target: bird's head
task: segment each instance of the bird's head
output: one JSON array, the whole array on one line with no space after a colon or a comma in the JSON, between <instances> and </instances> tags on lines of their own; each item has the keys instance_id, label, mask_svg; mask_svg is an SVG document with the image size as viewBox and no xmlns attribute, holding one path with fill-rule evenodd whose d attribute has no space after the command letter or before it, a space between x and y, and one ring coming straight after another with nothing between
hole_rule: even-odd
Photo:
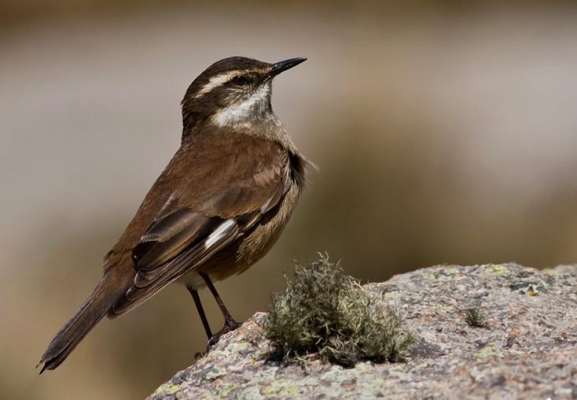
<instances>
[{"instance_id":1,"label":"bird's head","mask_svg":"<svg viewBox=\"0 0 577 400\"><path fill-rule=\"evenodd\" d=\"M217 126L233 126L238 125L249 126L254 123L274 117L271 106L271 84L274 77L306 60L305 58L294 58L272 64L244 57L231 57L219 61L210 66L195 79L189 87L182 102L183 121L185 130L189 129L196 124L208 122Z\"/></svg>"}]
</instances>

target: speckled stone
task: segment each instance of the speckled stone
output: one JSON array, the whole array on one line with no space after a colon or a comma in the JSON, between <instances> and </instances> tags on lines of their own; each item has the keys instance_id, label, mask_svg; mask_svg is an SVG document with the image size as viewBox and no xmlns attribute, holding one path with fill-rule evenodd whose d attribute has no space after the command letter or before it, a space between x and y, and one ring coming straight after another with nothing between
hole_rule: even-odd
<instances>
[{"instance_id":1,"label":"speckled stone","mask_svg":"<svg viewBox=\"0 0 577 400\"><path fill-rule=\"evenodd\" d=\"M419 338L407 363L393 364L360 363L350 369L323 363L311 356L304 365L281 365L267 360L273 349L262 333L266 313L257 313L236 331L223 336L209 354L159 387L148 399L371 399L375 398L400 399L499 399L536 398L577 399L577 266L562 266L549 270L541 271L512 264L476 266L436 266L396 276L387 282L365 285L365 290L381 299L383 310L394 308L402 317L405 326ZM486 318L486 327L474 328L467 325L463 310L478 306Z\"/></svg>"}]
</instances>

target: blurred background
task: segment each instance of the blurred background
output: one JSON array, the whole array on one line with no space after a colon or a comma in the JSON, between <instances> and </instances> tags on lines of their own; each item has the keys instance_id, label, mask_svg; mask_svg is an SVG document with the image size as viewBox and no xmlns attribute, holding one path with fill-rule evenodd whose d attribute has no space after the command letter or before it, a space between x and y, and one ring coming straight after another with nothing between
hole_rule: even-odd
<instances>
[{"instance_id":1,"label":"blurred background","mask_svg":"<svg viewBox=\"0 0 577 400\"><path fill-rule=\"evenodd\" d=\"M275 80L273 106L303 152L320 167L283 237L269 255L246 273L218 285L224 300L239 321L267 308L272 292L284 289L283 270L290 274L295 259L301 262L317 258L316 252L327 250L334 261L340 259L348 272L364 281L383 281L394 274L442 263L468 264L515 261L538 269L577 261L577 10L572 2L482 1L410 1L232 2L40 0L2 0L0 7L0 181L2 189L0 291L0 385L3 398L50 399L142 399L179 370L189 365L206 344L204 333L189 294L181 287L170 287L138 309L114 321L103 320L59 369L39 377L34 367L53 335L75 312L101 277L101 260L131 218L144 195L179 145L181 126L179 103L189 83L206 67L225 56L242 55L272 62L303 55L310 60ZM223 323L211 297L202 294L215 329Z\"/></svg>"}]
</instances>

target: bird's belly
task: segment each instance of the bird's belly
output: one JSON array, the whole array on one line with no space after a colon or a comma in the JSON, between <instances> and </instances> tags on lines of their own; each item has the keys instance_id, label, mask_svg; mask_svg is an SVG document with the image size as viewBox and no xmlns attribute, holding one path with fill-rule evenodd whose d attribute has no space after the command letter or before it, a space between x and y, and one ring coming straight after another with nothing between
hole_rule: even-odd
<instances>
[{"instance_id":1,"label":"bird's belly","mask_svg":"<svg viewBox=\"0 0 577 400\"><path fill-rule=\"evenodd\" d=\"M181 283L198 290L206 286L205 282L198 272L200 271L208 274L212 282L223 280L234 274L239 273L247 269L251 266L244 263L236 262L235 257L225 257L221 254L215 254L212 258L183 275L178 281Z\"/></svg>"}]
</instances>

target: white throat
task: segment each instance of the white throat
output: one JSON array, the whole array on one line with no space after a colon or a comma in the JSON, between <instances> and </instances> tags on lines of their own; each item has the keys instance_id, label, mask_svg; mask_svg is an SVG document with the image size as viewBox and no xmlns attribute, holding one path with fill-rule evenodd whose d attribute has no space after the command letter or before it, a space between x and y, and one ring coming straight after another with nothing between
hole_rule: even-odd
<instances>
[{"instance_id":1,"label":"white throat","mask_svg":"<svg viewBox=\"0 0 577 400\"><path fill-rule=\"evenodd\" d=\"M249 126L253 124L251 123L263 115L267 115L269 111L262 108L269 106L267 101L270 95L271 87L270 82L262 86L249 97L241 101L239 101L217 111L212 117L212 122L219 127L240 125ZM275 114L269 113L273 116Z\"/></svg>"}]
</instances>

